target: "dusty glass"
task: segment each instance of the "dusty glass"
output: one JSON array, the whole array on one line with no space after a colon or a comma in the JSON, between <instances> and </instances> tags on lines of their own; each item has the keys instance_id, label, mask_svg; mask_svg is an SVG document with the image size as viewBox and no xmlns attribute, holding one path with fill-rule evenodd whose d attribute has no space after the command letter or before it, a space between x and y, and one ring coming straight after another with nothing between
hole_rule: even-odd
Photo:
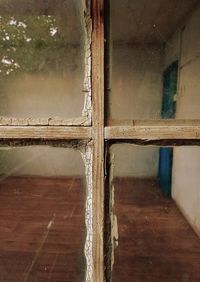
<instances>
[{"instance_id":1,"label":"dusty glass","mask_svg":"<svg viewBox=\"0 0 200 282\"><path fill-rule=\"evenodd\" d=\"M199 170L200 147L196 146L170 147L141 146L124 144L122 145L113 145L110 150L111 168L111 184L110 188L111 206L111 224L112 228L111 235L113 246L114 255L111 260L112 262L112 281L116 282L124 280L127 281L195 281L200 279L199 265L200 261L200 215L199 206L200 196L199 187L200 183Z\"/></svg>"},{"instance_id":2,"label":"dusty glass","mask_svg":"<svg viewBox=\"0 0 200 282\"><path fill-rule=\"evenodd\" d=\"M106 86L109 89L108 94L109 105L108 107L109 123L113 124L121 122L127 124L132 124L132 120L161 119L199 119L200 115L199 108L200 104L199 93L200 75L199 77L200 63L199 55L200 39L199 29L200 27L200 7L195 0L191 1L170 1L170 3L163 1L157 1L150 3L144 0L140 1L123 1L115 0L110 2L110 25L106 25L110 32L110 47L108 51L110 55L110 85Z\"/></svg>"},{"instance_id":3,"label":"dusty glass","mask_svg":"<svg viewBox=\"0 0 200 282\"><path fill-rule=\"evenodd\" d=\"M55 1L11 1L1 1L0 6L0 99L0 115L5 116L23 118L53 118L57 117L66 118L76 118L81 116L84 105L84 101L86 90L84 84L86 69L85 63L89 63L86 57L86 53L89 47L87 46L90 34L86 31L85 8L82 1L66 1L62 0L55 3Z\"/></svg>"},{"instance_id":4,"label":"dusty glass","mask_svg":"<svg viewBox=\"0 0 200 282\"><path fill-rule=\"evenodd\" d=\"M84 249L86 238L85 212L86 190L85 169L83 160L79 152L75 150L66 148L56 148L45 146L26 146L28 147L10 148L6 147L0 149L0 280L5 282L28 281L84 281L86 273L86 259Z\"/></svg>"}]
</instances>

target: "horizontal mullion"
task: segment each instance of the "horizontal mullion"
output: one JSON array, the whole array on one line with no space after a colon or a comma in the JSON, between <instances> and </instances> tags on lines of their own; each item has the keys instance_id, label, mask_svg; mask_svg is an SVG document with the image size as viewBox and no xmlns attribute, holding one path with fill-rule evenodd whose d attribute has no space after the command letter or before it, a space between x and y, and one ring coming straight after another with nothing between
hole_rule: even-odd
<instances>
[{"instance_id":1,"label":"horizontal mullion","mask_svg":"<svg viewBox=\"0 0 200 282\"><path fill-rule=\"evenodd\" d=\"M135 122L135 124L131 126L111 126L105 127L105 139L131 139L150 140L148 141L155 140L163 140L170 139L174 140L181 139L196 139L200 140L200 121L196 121L189 120L191 121L172 120L174 121L163 121L155 122L157 121L152 121L148 123L147 121L143 122Z\"/></svg>"},{"instance_id":2,"label":"horizontal mullion","mask_svg":"<svg viewBox=\"0 0 200 282\"><path fill-rule=\"evenodd\" d=\"M91 137L91 127L87 127L75 126L77 127L69 126L0 126L0 139L13 139L11 138L18 139L22 138L29 139L43 139L56 140L61 139L65 140L78 139L90 139Z\"/></svg>"}]
</instances>

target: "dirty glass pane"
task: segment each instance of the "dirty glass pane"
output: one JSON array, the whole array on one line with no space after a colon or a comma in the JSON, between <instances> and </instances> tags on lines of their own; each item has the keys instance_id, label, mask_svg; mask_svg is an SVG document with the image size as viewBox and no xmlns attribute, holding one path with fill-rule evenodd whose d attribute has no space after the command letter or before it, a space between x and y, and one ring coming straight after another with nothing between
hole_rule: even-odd
<instances>
[{"instance_id":1,"label":"dirty glass pane","mask_svg":"<svg viewBox=\"0 0 200 282\"><path fill-rule=\"evenodd\" d=\"M199 109L200 103L199 89L200 81L200 59L199 55L200 45L200 3L196 0L188 1L184 0L154 1L149 2L144 0L138 1L127 1L114 0L110 2L110 16L111 20L107 27L109 29L110 45L107 51L109 54L110 72L109 70L110 80L107 93L109 104L107 108L109 120L109 123L116 123L121 121L128 125L133 120L158 119L200 119L200 113Z\"/></svg>"},{"instance_id":2,"label":"dirty glass pane","mask_svg":"<svg viewBox=\"0 0 200 282\"><path fill-rule=\"evenodd\" d=\"M55 282L62 281L84 281L86 266L86 261L84 253L84 246L86 238L85 217L85 199L86 195L85 172L84 164L79 152L71 149L61 148L54 148L46 146L33 146L34 147L11 148L1 148L0 151L0 281L8 282L24 281L37 282L51 281Z\"/></svg>"},{"instance_id":3,"label":"dirty glass pane","mask_svg":"<svg viewBox=\"0 0 200 282\"><path fill-rule=\"evenodd\" d=\"M84 1L63 0L57 1L41 1L8 0L0 2L0 102L0 115L4 116L25 117L55 117L72 118L81 116L84 102L84 83L86 40L86 32L84 24Z\"/></svg>"},{"instance_id":4,"label":"dirty glass pane","mask_svg":"<svg viewBox=\"0 0 200 282\"><path fill-rule=\"evenodd\" d=\"M112 233L112 238L114 249L114 259L112 258L113 267L112 278L113 282L124 281L196 281L200 281L200 211L199 207L200 197L200 189L199 191L200 179L199 173L200 165L200 147L194 146L170 147L138 146L125 144L112 146L110 151L111 167L111 184L110 188L111 192L111 209L114 213L111 215Z\"/></svg>"}]
</instances>

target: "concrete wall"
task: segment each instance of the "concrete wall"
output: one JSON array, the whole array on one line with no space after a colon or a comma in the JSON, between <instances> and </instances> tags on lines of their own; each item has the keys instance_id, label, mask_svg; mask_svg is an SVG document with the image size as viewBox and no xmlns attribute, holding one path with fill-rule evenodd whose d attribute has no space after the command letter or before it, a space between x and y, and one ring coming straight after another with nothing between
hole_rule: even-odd
<instances>
[{"instance_id":1,"label":"concrete wall","mask_svg":"<svg viewBox=\"0 0 200 282\"><path fill-rule=\"evenodd\" d=\"M162 94L162 75L161 71L162 69L163 49L158 46L148 45L117 45L113 44L112 64L110 108L110 115L111 119L116 120L150 119L160 118Z\"/></svg>"},{"instance_id":2,"label":"concrete wall","mask_svg":"<svg viewBox=\"0 0 200 282\"><path fill-rule=\"evenodd\" d=\"M133 177L152 178L157 176L158 168L158 148L151 146L140 146L129 144L121 144L119 145L113 145L111 149L111 157L113 161L113 171L114 177Z\"/></svg>"},{"instance_id":3,"label":"concrete wall","mask_svg":"<svg viewBox=\"0 0 200 282\"><path fill-rule=\"evenodd\" d=\"M165 46L164 53L164 58L163 71L175 61L180 59L180 51L181 45L180 47L181 35L181 31L179 30L177 30L166 44Z\"/></svg>"},{"instance_id":4,"label":"concrete wall","mask_svg":"<svg viewBox=\"0 0 200 282\"><path fill-rule=\"evenodd\" d=\"M72 118L81 116L84 103L84 99L85 93L83 93L85 61L85 53L84 38L85 34L83 22L83 2L70 0L68 1L60 1L59 5L55 5L55 1L40 1L35 6L34 1L25 1L16 7L16 1L12 1L0 4L0 11L1 15L10 13L15 17L11 25L7 18L4 19L6 29L7 39L0 51L0 116L25 117L55 117ZM0 174L35 175L84 175L84 166L79 152L71 150L35 146L2 151L0 150ZM44 11L50 15L56 15L52 22L52 16L38 21L36 16L43 15ZM18 37L11 37L15 35L13 30L22 34L21 45L18 46ZM50 27L56 28L54 36L50 32ZM16 48L7 48L15 42ZM23 26L18 29L19 20ZM32 16L23 18L23 14ZM41 45L41 39L46 43ZM29 37L29 41L24 40Z\"/></svg>"},{"instance_id":5,"label":"concrete wall","mask_svg":"<svg viewBox=\"0 0 200 282\"><path fill-rule=\"evenodd\" d=\"M22 175L47 176L85 176L85 169L83 161L80 152L72 149L50 147L48 146L27 146L25 147L0 149L0 175L4 177L8 176L17 175L17 176Z\"/></svg>"},{"instance_id":6,"label":"concrete wall","mask_svg":"<svg viewBox=\"0 0 200 282\"><path fill-rule=\"evenodd\" d=\"M130 120L137 119L151 119L160 118L162 94L162 71L163 49L158 46L148 45L115 45L114 43L112 58L112 78L111 87L110 110L111 119L120 121L129 124ZM136 146L126 145L114 146L113 151L115 158L115 176L156 177L158 166L158 150L154 148L148 148Z\"/></svg>"},{"instance_id":7,"label":"concrete wall","mask_svg":"<svg viewBox=\"0 0 200 282\"><path fill-rule=\"evenodd\" d=\"M172 39L167 43L165 66L169 65L175 59L180 57L180 62L181 70L180 68L177 102L177 109L176 118L181 119L183 118L190 119L200 118L200 112L199 108L200 102L200 36L199 32L200 28L200 6L199 6L185 24L185 29L176 33ZM200 202L200 147L183 147L181 148L175 148L174 151L172 189L172 196L194 229L200 234L200 210L199 206Z\"/></svg>"},{"instance_id":8,"label":"concrete wall","mask_svg":"<svg viewBox=\"0 0 200 282\"><path fill-rule=\"evenodd\" d=\"M84 80L84 56L83 51L78 48L72 49L69 48L66 53L68 52L63 59L65 62L65 71L59 73L49 70L49 74L31 74L23 73L16 75L9 74L11 75L4 80L5 83L1 84L0 93L1 104L0 105L0 115L16 117L58 117L69 118L80 117L81 115L84 103L84 93L82 92Z\"/></svg>"}]
</instances>

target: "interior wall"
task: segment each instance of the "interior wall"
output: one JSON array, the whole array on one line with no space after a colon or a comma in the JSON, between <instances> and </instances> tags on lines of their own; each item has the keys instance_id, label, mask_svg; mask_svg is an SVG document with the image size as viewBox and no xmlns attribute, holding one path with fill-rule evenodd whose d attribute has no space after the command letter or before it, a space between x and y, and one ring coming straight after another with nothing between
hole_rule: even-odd
<instances>
[{"instance_id":1,"label":"interior wall","mask_svg":"<svg viewBox=\"0 0 200 282\"><path fill-rule=\"evenodd\" d=\"M23 118L52 118L56 117L65 118L75 118L81 116L84 104L85 93L83 92L85 71L85 35L83 5L83 1L59 1L59 5L55 5L55 1L36 1L13 1L1 1L0 6L1 41L0 56L0 116L5 116ZM4 152L0 151L0 174L8 174L13 171L20 175L22 174L39 175L69 175L80 174L83 170L83 165L77 152L64 149L54 150L47 148L34 147L34 148L27 147L22 149L15 149Z\"/></svg>"},{"instance_id":2,"label":"interior wall","mask_svg":"<svg viewBox=\"0 0 200 282\"><path fill-rule=\"evenodd\" d=\"M153 178L157 176L158 170L158 158L159 148L151 146L144 147L146 146L140 146L128 144L121 144L117 145L113 145L111 149L111 157L113 164L113 177L124 177Z\"/></svg>"},{"instance_id":3,"label":"interior wall","mask_svg":"<svg viewBox=\"0 0 200 282\"><path fill-rule=\"evenodd\" d=\"M160 118L162 94L162 77L161 73L162 67L163 50L160 46L148 45L130 45L126 44L116 45L114 43L112 51L112 80L110 106L110 115L112 120L124 121L130 123L131 120L138 119L149 119ZM148 149L135 146L130 146L127 144L115 147L115 172L116 176L149 177L157 177L157 169L158 151L152 148Z\"/></svg>"},{"instance_id":4,"label":"interior wall","mask_svg":"<svg viewBox=\"0 0 200 282\"><path fill-rule=\"evenodd\" d=\"M52 118L56 117L67 118L81 117L84 104L84 93L82 92L84 79L84 69L79 64L79 62L83 61L78 50L69 50L69 55L65 57L66 67L65 73L56 75L52 73L47 75L43 74L24 74L10 79L8 86L1 88L0 93L1 104L0 105L0 115L12 117L27 118L31 117L36 118Z\"/></svg>"},{"instance_id":5,"label":"interior wall","mask_svg":"<svg viewBox=\"0 0 200 282\"><path fill-rule=\"evenodd\" d=\"M27 118L32 117L49 118L54 117L71 118L80 117L83 109L85 92L83 92L85 71L85 49L86 33L84 24L84 1L65 0L60 0L58 5L53 0L41 1L25 0L20 1L12 0L10 1L0 1L0 23L1 27L0 34L0 97L1 101L0 106L0 115L7 116Z\"/></svg>"},{"instance_id":6,"label":"interior wall","mask_svg":"<svg viewBox=\"0 0 200 282\"><path fill-rule=\"evenodd\" d=\"M179 82L177 100L177 108L176 119L196 119L200 118L200 112L199 108L200 102L199 88L200 76L200 38L199 34L200 26L200 5L186 22L185 28L176 33L172 39L168 42L166 50L166 65L168 65L176 58L180 58ZM195 230L200 233L200 211L199 207L200 199L200 173L199 175L200 167L200 147L185 147L183 148L174 148L172 185L172 196Z\"/></svg>"},{"instance_id":7,"label":"interior wall","mask_svg":"<svg viewBox=\"0 0 200 282\"><path fill-rule=\"evenodd\" d=\"M172 196L182 212L196 232L200 235L200 210L199 206L200 200L200 174L199 176L200 168L200 147L181 147L174 149L173 169L172 180Z\"/></svg>"},{"instance_id":8,"label":"interior wall","mask_svg":"<svg viewBox=\"0 0 200 282\"><path fill-rule=\"evenodd\" d=\"M162 67L163 49L159 46L147 44L148 45L132 44L124 44L118 45L114 43L112 50L112 69L111 80L110 117L113 120L118 120L149 119L160 118L162 94L162 75L161 73Z\"/></svg>"},{"instance_id":9,"label":"interior wall","mask_svg":"<svg viewBox=\"0 0 200 282\"><path fill-rule=\"evenodd\" d=\"M9 148L0 149L0 176L4 175L4 177L11 176L31 175L36 176L85 176L85 168L80 152L76 150L65 148L59 148L47 146L25 146L27 147Z\"/></svg>"}]
</instances>

